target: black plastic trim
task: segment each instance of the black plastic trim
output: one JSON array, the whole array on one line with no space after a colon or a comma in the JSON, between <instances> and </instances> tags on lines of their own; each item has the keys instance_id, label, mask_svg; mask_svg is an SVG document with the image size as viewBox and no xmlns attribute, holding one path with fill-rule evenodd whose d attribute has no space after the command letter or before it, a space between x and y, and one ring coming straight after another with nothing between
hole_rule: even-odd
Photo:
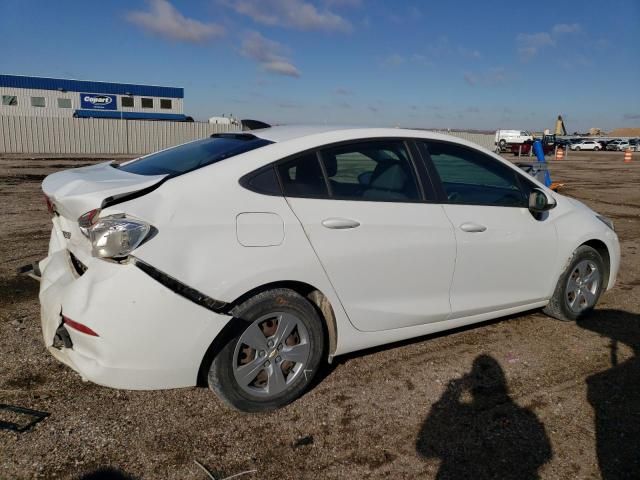
<instances>
[{"instance_id":1,"label":"black plastic trim","mask_svg":"<svg viewBox=\"0 0 640 480\"><path fill-rule=\"evenodd\" d=\"M179 295L203 307L216 313L227 313L229 304L219 300L214 299L174 278L150 265L136 258L134 264L141 270L155 280Z\"/></svg>"}]
</instances>

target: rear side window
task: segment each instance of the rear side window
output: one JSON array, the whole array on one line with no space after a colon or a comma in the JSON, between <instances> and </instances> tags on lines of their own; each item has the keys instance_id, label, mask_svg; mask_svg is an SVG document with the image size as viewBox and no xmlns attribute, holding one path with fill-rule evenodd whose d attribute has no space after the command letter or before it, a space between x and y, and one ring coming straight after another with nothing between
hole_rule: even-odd
<instances>
[{"instance_id":1,"label":"rear side window","mask_svg":"<svg viewBox=\"0 0 640 480\"><path fill-rule=\"evenodd\" d=\"M327 187L320 163L316 153L313 152L301 155L283 163L278 164L277 167L285 196L302 197L324 197L328 196L328 192Z\"/></svg>"},{"instance_id":2,"label":"rear side window","mask_svg":"<svg viewBox=\"0 0 640 480\"><path fill-rule=\"evenodd\" d=\"M171 176L176 176L217 162L267 145L273 142L250 135L242 134L222 134L214 137L192 142L149 155L117 167L122 170L139 175L160 175L167 174Z\"/></svg>"},{"instance_id":3,"label":"rear side window","mask_svg":"<svg viewBox=\"0 0 640 480\"><path fill-rule=\"evenodd\" d=\"M420 200L420 196L415 173L403 141L395 141L373 141L350 144L326 149L321 151L321 156L333 198L349 200L404 202Z\"/></svg>"},{"instance_id":4,"label":"rear side window","mask_svg":"<svg viewBox=\"0 0 640 480\"><path fill-rule=\"evenodd\" d=\"M476 150L462 146L443 142L425 142L427 146L431 160L440 178L449 203L460 204L523 207L527 207L527 197L522 188L516 172L498 161Z\"/></svg>"}]
</instances>

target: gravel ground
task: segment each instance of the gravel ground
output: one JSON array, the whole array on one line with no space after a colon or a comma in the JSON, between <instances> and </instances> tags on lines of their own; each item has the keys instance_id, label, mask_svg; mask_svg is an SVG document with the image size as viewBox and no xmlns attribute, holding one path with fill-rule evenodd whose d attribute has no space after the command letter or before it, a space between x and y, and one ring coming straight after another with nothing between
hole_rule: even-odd
<instances>
[{"instance_id":1,"label":"gravel ground","mask_svg":"<svg viewBox=\"0 0 640 480\"><path fill-rule=\"evenodd\" d=\"M47 478L87 478L208 479L195 460L207 466L216 479L253 469L239 479L427 478L490 478L509 479L640 478L640 243L640 157L625 165L620 153L571 153L569 159L551 164L553 179L567 183L564 193L575 196L614 220L622 243L622 265L617 286L603 297L596 313L579 324L558 322L537 311L339 358L325 370L316 386L299 401L273 414L247 415L228 410L207 388L141 392L114 390L83 382L73 371L55 361L44 349L40 331L36 281L13 275L16 267L45 256L50 226L39 186L44 175L58 169L87 164L90 160L0 159L0 403L47 411L50 415L24 434L0 430L0 479ZM16 415L0 409L0 420L10 421Z\"/></svg>"}]
</instances>

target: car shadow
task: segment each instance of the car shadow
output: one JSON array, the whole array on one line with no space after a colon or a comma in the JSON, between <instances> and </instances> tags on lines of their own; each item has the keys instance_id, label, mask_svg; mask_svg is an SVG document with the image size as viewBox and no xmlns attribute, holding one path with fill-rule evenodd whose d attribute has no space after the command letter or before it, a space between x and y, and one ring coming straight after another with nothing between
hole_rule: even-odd
<instances>
[{"instance_id":1,"label":"car shadow","mask_svg":"<svg viewBox=\"0 0 640 480\"><path fill-rule=\"evenodd\" d=\"M325 362L321 366L307 390L309 392L322 383L339 366L347 363L352 359L364 357L378 353L435 339L452 335L458 333L480 329L487 326L526 316L532 314L540 312L542 309L533 309L526 311L517 313L458 327L407 339L371 347L340 355L334 358L331 363Z\"/></svg>"},{"instance_id":2,"label":"car shadow","mask_svg":"<svg viewBox=\"0 0 640 480\"><path fill-rule=\"evenodd\" d=\"M504 372L497 361L489 355L480 355L474 359L471 371L451 381L438 401L434 403L416 439L416 449L419 455L425 459L436 458L441 461L436 479L511 479L526 480L539 478L538 469L552 458L552 448L543 424L531 410L518 405L510 398Z\"/></svg>"},{"instance_id":3,"label":"car shadow","mask_svg":"<svg viewBox=\"0 0 640 480\"><path fill-rule=\"evenodd\" d=\"M79 477L78 476L78 480L136 480L135 477L131 476L120 470L115 468L109 467L102 467L87 473Z\"/></svg>"},{"instance_id":4,"label":"car shadow","mask_svg":"<svg viewBox=\"0 0 640 480\"><path fill-rule=\"evenodd\" d=\"M579 327L599 334L611 340L608 346L611 368L592 375L586 379L589 402L594 409L595 419L596 447L599 467L603 479L640 479L640 314L605 309L595 311L583 320L578 322ZM633 351L633 356L625 361L619 362L619 344L624 344Z\"/></svg>"}]
</instances>

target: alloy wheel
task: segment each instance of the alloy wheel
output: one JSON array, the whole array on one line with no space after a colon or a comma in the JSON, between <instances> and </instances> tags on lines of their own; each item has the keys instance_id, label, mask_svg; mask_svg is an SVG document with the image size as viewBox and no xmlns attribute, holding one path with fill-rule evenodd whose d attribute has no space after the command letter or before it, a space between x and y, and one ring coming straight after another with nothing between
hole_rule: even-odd
<instances>
[{"instance_id":1,"label":"alloy wheel","mask_svg":"<svg viewBox=\"0 0 640 480\"><path fill-rule=\"evenodd\" d=\"M583 260L575 265L567 281L565 299L570 310L577 313L594 306L597 300L597 296L601 280L601 275L596 264L589 260Z\"/></svg>"},{"instance_id":2,"label":"alloy wheel","mask_svg":"<svg viewBox=\"0 0 640 480\"><path fill-rule=\"evenodd\" d=\"M271 398L280 394L299 378L303 374L310 357L311 349L308 332L302 321L295 315L285 312L273 312L257 319L248 327L240 337L235 347L233 359L233 374L238 384L245 392L255 396Z\"/></svg>"}]
</instances>

